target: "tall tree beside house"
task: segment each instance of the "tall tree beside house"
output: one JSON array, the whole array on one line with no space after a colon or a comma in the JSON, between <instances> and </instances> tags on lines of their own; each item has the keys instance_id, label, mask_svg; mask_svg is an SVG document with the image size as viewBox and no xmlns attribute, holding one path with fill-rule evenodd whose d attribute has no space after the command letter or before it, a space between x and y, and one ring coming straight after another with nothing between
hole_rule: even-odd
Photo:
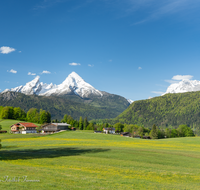
<instances>
[{"instance_id":1,"label":"tall tree beside house","mask_svg":"<svg viewBox=\"0 0 200 190\"><path fill-rule=\"evenodd\" d=\"M158 137L158 133L156 125L154 124L152 127L152 129L150 133L150 137L153 139L157 139Z\"/></svg>"},{"instance_id":2,"label":"tall tree beside house","mask_svg":"<svg viewBox=\"0 0 200 190\"><path fill-rule=\"evenodd\" d=\"M19 107L16 107L14 108L13 119L20 120L25 120L26 118L26 112Z\"/></svg>"},{"instance_id":3,"label":"tall tree beside house","mask_svg":"<svg viewBox=\"0 0 200 190\"><path fill-rule=\"evenodd\" d=\"M177 130L179 137L185 137L194 136L194 134L192 130L191 131L191 127L190 129L187 125L179 125L179 128L178 126Z\"/></svg>"},{"instance_id":4,"label":"tall tree beside house","mask_svg":"<svg viewBox=\"0 0 200 190\"><path fill-rule=\"evenodd\" d=\"M143 127L139 127L138 129L138 133L141 137L142 138L143 137L144 129Z\"/></svg>"},{"instance_id":5,"label":"tall tree beside house","mask_svg":"<svg viewBox=\"0 0 200 190\"><path fill-rule=\"evenodd\" d=\"M108 128L109 126L109 124L107 122L105 125L105 128Z\"/></svg>"},{"instance_id":6,"label":"tall tree beside house","mask_svg":"<svg viewBox=\"0 0 200 190\"><path fill-rule=\"evenodd\" d=\"M89 123L88 122L87 117L85 117L83 125L84 129L85 131Z\"/></svg>"},{"instance_id":7,"label":"tall tree beside house","mask_svg":"<svg viewBox=\"0 0 200 190\"><path fill-rule=\"evenodd\" d=\"M91 123L87 126L86 130L94 130L94 125L95 124Z\"/></svg>"},{"instance_id":8,"label":"tall tree beside house","mask_svg":"<svg viewBox=\"0 0 200 190\"><path fill-rule=\"evenodd\" d=\"M82 116L80 116L79 123L79 129L82 130L83 130L83 121Z\"/></svg>"},{"instance_id":9,"label":"tall tree beside house","mask_svg":"<svg viewBox=\"0 0 200 190\"><path fill-rule=\"evenodd\" d=\"M4 106L1 112L1 118L4 119L15 119L13 118L14 108L13 107L7 106L5 108Z\"/></svg>"},{"instance_id":10,"label":"tall tree beside house","mask_svg":"<svg viewBox=\"0 0 200 190\"><path fill-rule=\"evenodd\" d=\"M115 131L119 132L123 132L124 126L122 123L117 123L114 125Z\"/></svg>"},{"instance_id":11,"label":"tall tree beside house","mask_svg":"<svg viewBox=\"0 0 200 190\"><path fill-rule=\"evenodd\" d=\"M41 124L46 123L47 123L47 115L45 110L40 110L40 122Z\"/></svg>"},{"instance_id":12,"label":"tall tree beside house","mask_svg":"<svg viewBox=\"0 0 200 190\"><path fill-rule=\"evenodd\" d=\"M1 117L2 111L4 107L2 106L0 106L0 119Z\"/></svg>"},{"instance_id":13,"label":"tall tree beside house","mask_svg":"<svg viewBox=\"0 0 200 190\"><path fill-rule=\"evenodd\" d=\"M34 108L33 108L29 109L29 111L27 113L27 121L33 122L37 122L38 121L39 123L38 118L39 120L38 115L39 117L38 109Z\"/></svg>"},{"instance_id":14,"label":"tall tree beside house","mask_svg":"<svg viewBox=\"0 0 200 190\"><path fill-rule=\"evenodd\" d=\"M51 115L49 111L46 112L47 116L47 123L50 123L51 121Z\"/></svg>"},{"instance_id":15,"label":"tall tree beside house","mask_svg":"<svg viewBox=\"0 0 200 190\"><path fill-rule=\"evenodd\" d=\"M71 124L69 123L73 122L74 119L73 118L71 115L68 115L66 123Z\"/></svg>"},{"instance_id":16,"label":"tall tree beside house","mask_svg":"<svg viewBox=\"0 0 200 190\"><path fill-rule=\"evenodd\" d=\"M63 120L66 124L67 123L68 115L66 113L63 118Z\"/></svg>"},{"instance_id":17,"label":"tall tree beside house","mask_svg":"<svg viewBox=\"0 0 200 190\"><path fill-rule=\"evenodd\" d=\"M46 110L40 110L40 122L41 124L46 123L50 123L51 121L51 117L50 113L45 111Z\"/></svg>"}]
</instances>

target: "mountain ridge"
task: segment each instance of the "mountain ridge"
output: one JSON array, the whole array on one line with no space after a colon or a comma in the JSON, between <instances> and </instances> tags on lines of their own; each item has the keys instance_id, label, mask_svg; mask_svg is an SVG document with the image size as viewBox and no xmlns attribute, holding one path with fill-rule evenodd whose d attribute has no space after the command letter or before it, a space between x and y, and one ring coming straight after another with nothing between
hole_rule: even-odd
<instances>
[{"instance_id":1,"label":"mountain ridge","mask_svg":"<svg viewBox=\"0 0 200 190\"><path fill-rule=\"evenodd\" d=\"M73 94L74 94L83 98L87 98L91 95L99 96L103 96L102 92L96 89L91 85L83 80L77 73L73 72L60 84L58 85L52 84L54 83L48 84L39 81L40 77L41 76L36 76L33 80L27 83L23 86L23 85L13 88L9 89L5 89L2 93L4 93L10 91L15 92L19 92L28 95L33 95L33 94L41 96L52 96L50 95L57 96Z\"/></svg>"}]
</instances>

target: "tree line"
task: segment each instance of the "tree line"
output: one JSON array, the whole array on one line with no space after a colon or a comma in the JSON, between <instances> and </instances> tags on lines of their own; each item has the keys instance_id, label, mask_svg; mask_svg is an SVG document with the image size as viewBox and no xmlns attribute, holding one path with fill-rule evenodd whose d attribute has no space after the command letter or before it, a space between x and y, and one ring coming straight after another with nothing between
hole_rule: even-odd
<instances>
[{"instance_id":1,"label":"tree line","mask_svg":"<svg viewBox=\"0 0 200 190\"><path fill-rule=\"evenodd\" d=\"M141 138L144 136L148 136L152 138L153 139L172 138L179 137L189 137L194 136L194 133L191 128L186 125L181 125L176 129L171 129L167 128L163 129L158 127L154 124L151 129L136 125L132 124L127 124L117 123L113 125L109 124L110 123L97 122L93 121L89 122L86 117L83 119L82 115L79 120L75 120L69 115L65 114L63 118L60 122L64 122L70 124L71 126L76 128L80 130L92 130L103 131L103 128L115 128L115 132L118 133L125 132L129 132L133 138L135 136L140 136ZM58 120L54 120L51 122L59 122Z\"/></svg>"},{"instance_id":2,"label":"tree line","mask_svg":"<svg viewBox=\"0 0 200 190\"><path fill-rule=\"evenodd\" d=\"M18 120L31 122L43 124L44 123L50 123L51 121L51 114L47 111L41 109L39 110L35 108L30 108L28 112L27 113L22 109L20 107L16 107L6 106L7 107L0 106L0 118L5 119L13 119Z\"/></svg>"}]
</instances>

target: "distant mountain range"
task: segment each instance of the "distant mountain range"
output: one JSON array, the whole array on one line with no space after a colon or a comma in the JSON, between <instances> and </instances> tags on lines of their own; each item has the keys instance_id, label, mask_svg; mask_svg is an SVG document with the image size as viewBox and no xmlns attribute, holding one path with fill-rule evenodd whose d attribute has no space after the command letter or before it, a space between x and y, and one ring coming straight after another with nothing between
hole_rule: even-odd
<instances>
[{"instance_id":1,"label":"distant mountain range","mask_svg":"<svg viewBox=\"0 0 200 190\"><path fill-rule=\"evenodd\" d=\"M127 99L118 95L111 94L106 92L100 91L96 89L88 83L83 80L77 73L73 72L59 85L52 84L47 84L39 81L39 76L27 83L23 86L19 86L11 89L7 89L0 93L0 105L5 106L17 106L22 107L26 111L32 107L40 109L44 109L51 112L53 120L54 118L60 119L65 115L63 114L68 114L77 119L81 116L85 117L86 116L90 119L95 119L114 118L126 109L133 101Z\"/></svg>"},{"instance_id":2,"label":"distant mountain range","mask_svg":"<svg viewBox=\"0 0 200 190\"><path fill-rule=\"evenodd\" d=\"M36 76L33 80L27 83L23 87L23 85L10 89L5 89L2 93L10 91L15 92L19 92L28 95L34 95L32 94L43 96L55 96L72 95L76 95L82 98L88 98L92 96L101 97L105 94L104 93L96 89L88 83L83 80L77 73L73 72L59 85L56 85L52 83L51 84L47 84L39 81L40 77ZM130 104L134 101L126 99Z\"/></svg>"}]
</instances>

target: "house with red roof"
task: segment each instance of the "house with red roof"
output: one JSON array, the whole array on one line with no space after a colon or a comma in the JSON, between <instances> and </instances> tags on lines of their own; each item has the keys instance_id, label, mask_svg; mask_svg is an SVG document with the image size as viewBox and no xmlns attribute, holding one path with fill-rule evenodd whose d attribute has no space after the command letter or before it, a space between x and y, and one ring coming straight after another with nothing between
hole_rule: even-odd
<instances>
[{"instance_id":1,"label":"house with red roof","mask_svg":"<svg viewBox=\"0 0 200 190\"><path fill-rule=\"evenodd\" d=\"M19 122L19 123L14 124L10 126L11 128L11 132L14 133L19 133L23 134L32 133L37 133L37 128L38 126L32 123L23 123Z\"/></svg>"}]
</instances>

